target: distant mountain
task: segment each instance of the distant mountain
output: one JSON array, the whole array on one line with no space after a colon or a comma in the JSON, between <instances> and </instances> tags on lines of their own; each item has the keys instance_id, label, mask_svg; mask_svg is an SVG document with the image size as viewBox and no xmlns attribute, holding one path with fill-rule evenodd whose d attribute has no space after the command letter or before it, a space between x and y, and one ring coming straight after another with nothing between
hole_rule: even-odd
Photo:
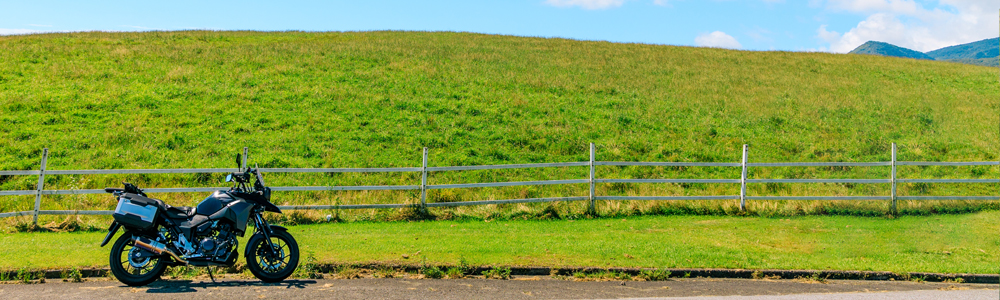
<instances>
[{"instance_id":1,"label":"distant mountain","mask_svg":"<svg viewBox=\"0 0 1000 300\"><path fill-rule=\"evenodd\" d=\"M992 38L975 42L947 47L925 53L937 60L950 59L974 59L991 58L1000 56L1000 38Z\"/></svg>"},{"instance_id":2,"label":"distant mountain","mask_svg":"<svg viewBox=\"0 0 1000 300\"><path fill-rule=\"evenodd\" d=\"M853 54L866 54L933 60L946 61L960 63L995 67L1000 66L1000 38L992 38L965 44L951 46L924 53L882 42L870 41L849 52Z\"/></svg>"},{"instance_id":3,"label":"distant mountain","mask_svg":"<svg viewBox=\"0 0 1000 300\"><path fill-rule=\"evenodd\" d=\"M949 61L963 63L990 66L1000 66L1000 42L1000 38L992 38L970 43L952 46L939 49L925 53L937 60Z\"/></svg>"},{"instance_id":4,"label":"distant mountain","mask_svg":"<svg viewBox=\"0 0 1000 300\"><path fill-rule=\"evenodd\" d=\"M934 60L934 58L924 53L883 42L869 41L850 52L852 54L863 54L878 55L899 57L930 60Z\"/></svg>"}]
</instances>

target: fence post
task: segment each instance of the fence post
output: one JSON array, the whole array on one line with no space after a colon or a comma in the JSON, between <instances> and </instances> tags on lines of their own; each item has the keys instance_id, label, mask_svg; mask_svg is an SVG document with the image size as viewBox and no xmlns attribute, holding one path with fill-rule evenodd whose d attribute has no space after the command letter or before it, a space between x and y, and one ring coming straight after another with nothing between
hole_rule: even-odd
<instances>
[{"instance_id":1,"label":"fence post","mask_svg":"<svg viewBox=\"0 0 1000 300\"><path fill-rule=\"evenodd\" d=\"M589 181L590 187L589 191L590 211L592 212L596 212L595 207L595 202L594 198L595 192L595 180L594 182L595 174L595 168L594 164L595 158L595 144L590 142L590 155L589 166L590 170L589 174L590 182Z\"/></svg>"},{"instance_id":2,"label":"fence post","mask_svg":"<svg viewBox=\"0 0 1000 300\"><path fill-rule=\"evenodd\" d=\"M897 148L896 143L892 143L891 152L891 176L890 180L891 186L891 194L892 214L897 216L897 183L896 185L897 169L896 165L897 157Z\"/></svg>"},{"instance_id":3,"label":"fence post","mask_svg":"<svg viewBox=\"0 0 1000 300\"><path fill-rule=\"evenodd\" d=\"M47 164L48 148L43 148L43 150L40 168L39 177L37 185L36 196L34 207L33 222L36 227L38 223L38 218L40 209L41 195L44 185L44 176Z\"/></svg>"},{"instance_id":4,"label":"fence post","mask_svg":"<svg viewBox=\"0 0 1000 300\"><path fill-rule=\"evenodd\" d=\"M742 160L741 167L742 165L741 179L740 202L740 210L745 211L746 190L747 172L748 149L748 145L744 143L742 150Z\"/></svg>"},{"instance_id":5,"label":"fence post","mask_svg":"<svg viewBox=\"0 0 1000 300\"><path fill-rule=\"evenodd\" d=\"M240 171L243 171L247 170L247 163L248 147L244 147L243 149L242 164L241 166L242 170Z\"/></svg>"},{"instance_id":6,"label":"fence post","mask_svg":"<svg viewBox=\"0 0 1000 300\"><path fill-rule=\"evenodd\" d=\"M420 185L421 191L421 206L426 206L426 195L427 175L428 151L426 147L424 147L423 150L422 168L421 187Z\"/></svg>"}]
</instances>

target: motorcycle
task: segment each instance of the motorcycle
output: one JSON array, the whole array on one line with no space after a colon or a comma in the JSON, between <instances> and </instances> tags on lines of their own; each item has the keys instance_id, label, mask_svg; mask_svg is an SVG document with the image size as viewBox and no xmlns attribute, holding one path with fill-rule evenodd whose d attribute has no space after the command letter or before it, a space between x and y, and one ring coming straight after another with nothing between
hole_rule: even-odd
<instances>
[{"instance_id":1,"label":"motorcycle","mask_svg":"<svg viewBox=\"0 0 1000 300\"><path fill-rule=\"evenodd\" d=\"M234 186L227 191L223 190L214 192L195 207L173 207L158 199L150 198L140 189L134 185L126 182L123 189L106 188L105 192L112 194L119 200L108 232L100 247L106 246L120 228L125 232L112 244L109 260L111 272L121 282L130 286L143 286L159 279L168 266L232 266L237 262L239 242L237 236L244 237L248 223L252 223L255 231L248 241L244 253L246 265L252 274L264 282L280 282L293 273L299 260L299 248L293 236L283 226L269 225L261 215L265 212L281 213L280 209L271 202L271 189L266 187L263 176L258 169L250 169L226 175L226 182L233 182Z\"/></svg>"}]
</instances>

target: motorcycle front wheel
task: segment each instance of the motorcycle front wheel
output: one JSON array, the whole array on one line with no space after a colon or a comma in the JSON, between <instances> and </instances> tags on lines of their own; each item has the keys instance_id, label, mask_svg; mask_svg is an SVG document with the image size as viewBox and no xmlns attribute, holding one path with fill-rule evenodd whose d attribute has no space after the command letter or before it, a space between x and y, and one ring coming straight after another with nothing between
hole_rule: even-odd
<instances>
[{"instance_id":1,"label":"motorcycle front wheel","mask_svg":"<svg viewBox=\"0 0 1000 300\"><path fill-rule=\"evenodd\" d=\"M299 258L299 250L296 242L290 234L281 230L274 230L270 236L271 243L273 246L273 251L269 251L267 242L263 235L254 235L248 243L245 255L247 267L255 277L265 282L279 282L290 276L294 271L297 265Z\"/></svg>"},{"instance_id":2,"label":"motorcycle front wheel","mask_svg":"<svg viewBox=\"0 0 1000 300\"><path fill-rule=\"evenodd\" d=\"M129 286L143 286L159 279L167 267L167 263L164 259L157 257L149 257L139 258L135 257L141 249L135 248L133 240L133 235L127 231L118 238L111 249L109 262L112 274L121 282Z\"/></svg>"}]
</instances>

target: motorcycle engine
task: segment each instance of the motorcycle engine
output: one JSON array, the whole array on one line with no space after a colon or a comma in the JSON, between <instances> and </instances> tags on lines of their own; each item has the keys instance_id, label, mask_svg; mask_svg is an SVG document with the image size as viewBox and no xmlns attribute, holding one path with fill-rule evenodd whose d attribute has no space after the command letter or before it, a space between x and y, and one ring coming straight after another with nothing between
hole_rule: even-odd
<instances>
[{"instance_id":1,"label":"motorcycle engine","mask_svg":"<svg viewBox=\"0 0 1000 300\"><path fill-rule=\"evenodd\" d=\"M199 251L205 256L203 257L224 259L228 257L228 253L236 246L237 242L235 235L232 234L229 224L219 224L217 223L206 229L204 234L199 227L199 236L201 239L199 242Z\"/></svg>"}]
</instances>

